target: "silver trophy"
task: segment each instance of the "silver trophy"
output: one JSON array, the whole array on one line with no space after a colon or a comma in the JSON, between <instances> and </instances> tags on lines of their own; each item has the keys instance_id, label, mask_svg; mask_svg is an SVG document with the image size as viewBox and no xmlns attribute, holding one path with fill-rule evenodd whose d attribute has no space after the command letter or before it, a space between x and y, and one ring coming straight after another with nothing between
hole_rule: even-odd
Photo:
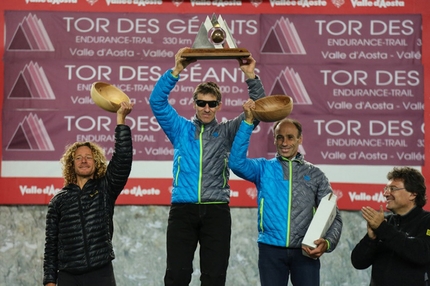
<instances>
[{"instance_id":1,"label":"silver trophy","mask_svg":"<svg viewBox=\"0 0 430 286\"><path fill-rule=\"evenodd\" d=\"M207 16L205 21L202 24L191 48L184 51L182 56L186 58L203 59L238 59L250 56L250 52L244 48L238 48L229 28L227 24L220 14L217 18L215 14L213 14L211 19Z\"/></svg>"}]
</instances>

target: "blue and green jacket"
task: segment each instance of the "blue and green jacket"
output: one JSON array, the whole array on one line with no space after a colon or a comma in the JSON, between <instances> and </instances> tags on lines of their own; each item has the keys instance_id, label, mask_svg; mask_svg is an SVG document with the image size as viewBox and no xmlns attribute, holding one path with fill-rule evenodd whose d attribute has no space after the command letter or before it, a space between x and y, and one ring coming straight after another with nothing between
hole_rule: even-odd
<instances>
[{"instance_id":1,"label":"blue and green jacket","mask_svg":"<svg viewBox=\"0 0 430 286\"><path fill-rule=\"evenodd\" d=\"M258 217L258 242L276 246L291 248L301 248L301 244L315 212L322 198L333 191L326 176L319 168L304 160L304 156L299 153L292 161L277 154L275 158L270 159L260 158L250 159L246 157L253 126L243 121L234 141L229 160L229 166L236 175L255 184L257 189ZM329 246L327 253L334 250L341 236L342 222L338 208L337 213L333 223L329 228L324 238L328 241Z\"/></svg>"},{"instance_id":2,"label":"blue and green jacket","mask_svg":"<svg viewBox=\"0 0 430 286\"><path fill-rule=\"evenodd\" d=\"M170 93L180 78L172 76L170 69L160 77L151 94L149 101L151 109L159 124L174 147L173 168L173 185L171 203L230 203L230 188L228 183L230 172L228 165L228 156L236 133L244 117L243 113L231 120L219 122L215 119L208 124L203 124L196 116L191 120L179 115L175 109L169 104L168 99ZM246 80L250 98L256 100L265 96L265 91L259 78Z\"/></svg>"}]
</instances>

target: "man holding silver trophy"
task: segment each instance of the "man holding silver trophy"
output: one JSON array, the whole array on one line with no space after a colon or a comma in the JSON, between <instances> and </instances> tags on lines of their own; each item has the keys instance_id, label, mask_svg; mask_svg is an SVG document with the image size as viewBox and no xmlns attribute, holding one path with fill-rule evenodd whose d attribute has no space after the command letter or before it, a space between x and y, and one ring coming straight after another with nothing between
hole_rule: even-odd
<instances>
[{"instance_id":1,"label":"man holding silver trophy","mask_svg":"<svg viewBox=\"0 0 430 286\"><path fill-rule=\"evenodd\" d=\"M159 124L174 147L173 170L173 186L167 230L167 266L164 279L165 285L189 285L193 271L193 258L198 243L200 248L201 285L225 285L230 250L231 220L229 203L230 199L228 156L236 133L244 117L243 113L233 119L223 122L217 122L216 115L222 105L222 95L216 82L203 82L196 87L193 96L194 117L190 120L180 115L169 103L169 96L179 80L181 72L190 64L200 59L237 58L241 69L245 75L250 99L256 100L265 96L265 92L259 77L255 75L256 60L249 54L237 54L236 48L233 55L216 48L210 49L191 49L187 47L179 49L175 57L175 67L165 72L158 81L150 96L150 106ZM219 29L215 29L219 38ZM259 124L256 119L253 125ZM202 35L208 37L206 31Z\"/></svg>"}]
</instances>

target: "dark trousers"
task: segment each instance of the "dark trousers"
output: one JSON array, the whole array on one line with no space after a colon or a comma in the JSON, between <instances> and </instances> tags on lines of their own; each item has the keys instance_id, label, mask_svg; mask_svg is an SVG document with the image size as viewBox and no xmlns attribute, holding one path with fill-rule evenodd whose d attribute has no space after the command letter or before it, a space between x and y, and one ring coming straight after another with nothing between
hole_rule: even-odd
<instances>
[{"instance_id":1,"label":"dark trousers","mask_svg":"<svg viewBox=\"0 0 430 286\"><path fill-rule=\"evenodd\" d=\"M172 285L176 286L189 285L193 269L192 263L198 242L200 245L200 261L201 275L200 280L202 286L212 286L225 285L230 249L231 225L231 218L229 204L173 204L170 208L167 231L167 267L164 279L165 285Z\"/></svg>"},{"instance_id":2,"label":"dark trousers","mask_svg":"<svg viewBox=\"0 0 430 286\"><path fill-rule=\"evenodd\" d=\"M259 242L259 256L258 265L259 269L261 286L288 286L289 274L291 274L291 281L294 286L320 286L320 260L318 259L314 260L302 254L302 249L293 249L282 247L278 247L265 244Z\"/></svg>"},{"instance_id":3,"label":"dark trousers","mask_svg":"<svg viewBox=\"0 0 430 286\"><path fill-rule=\"evenodd\" d=\"M73 274L63 271L59 271L58 276L58 280L57 285L60 286L116 286L113 268L112 263L108 263L107 265L92 271L81 274Z\"/></svg>"}]
</instances>

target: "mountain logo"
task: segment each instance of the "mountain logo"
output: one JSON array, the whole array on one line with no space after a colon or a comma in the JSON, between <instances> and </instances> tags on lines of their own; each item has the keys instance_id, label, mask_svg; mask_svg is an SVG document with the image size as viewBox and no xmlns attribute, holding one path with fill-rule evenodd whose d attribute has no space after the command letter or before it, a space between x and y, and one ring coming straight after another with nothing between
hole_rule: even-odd
<instances>
[{"instance_id":1,"label":"mountain logo","mask_svg":"<svg viewBox=\"0 0 430 286\"><path fill-rule=\"evenodd\" d=\"M312 103L311 99L301 79L300 75L291 68L287 67L283 70L282 70L277 77L276 77L269 94L285 94L291 96L293 99L294 104L303 105L311 105Z\"/></svg>"},{"instance_id":2,"label":"mountain logo","mask_svg":"<svg viewBox=\"0 0 430 286\"><path fill-rule=\"evenodd\" d=\"M282 17L279 21L278 19L275 24L270 29L267 34L267 36L263 43L261 50L261 53L266 54L278 54L301 55L305 55L306 51L298 34L293 23L287 18Z\"/></svg>"},{"instance_id":3,"label":"mountain logo","mask_svg":"<svg viewBox=\"0 0 430 286\"><path fill-rule=\"evenodd\" d=\"M20 51L47 51L51 52L55 51L52 43L41 20L36 17L38 16L29 13L19 24L15 31L7 50Z\"/></svg>"},{"instance_id":4,"label":"mountain logo","mask_svg":"<svg viewBox=\"0 0 430 286\"><path fill-rule=\"evenodd\" d=\"M11 151L54 151L55 149L49 136L42 120L38 118L38 116L32 113L31 113L23 119L19 124L16 129L11 139L6 148L6 150Z\"/></svg>"},{"instance_id":5,"label":"mountain logo","mask_svg":"<svg viewBox=\"0 0 430 286\"><path fill-rule=\"evenodd\" d=\"M7 98L10 99L39 99L54 100L55 96L47 77L42 67L41 68L38 64L31 61L28 65L27 63L24 68L19 73Z\"/></svg>"}]
</instances>

